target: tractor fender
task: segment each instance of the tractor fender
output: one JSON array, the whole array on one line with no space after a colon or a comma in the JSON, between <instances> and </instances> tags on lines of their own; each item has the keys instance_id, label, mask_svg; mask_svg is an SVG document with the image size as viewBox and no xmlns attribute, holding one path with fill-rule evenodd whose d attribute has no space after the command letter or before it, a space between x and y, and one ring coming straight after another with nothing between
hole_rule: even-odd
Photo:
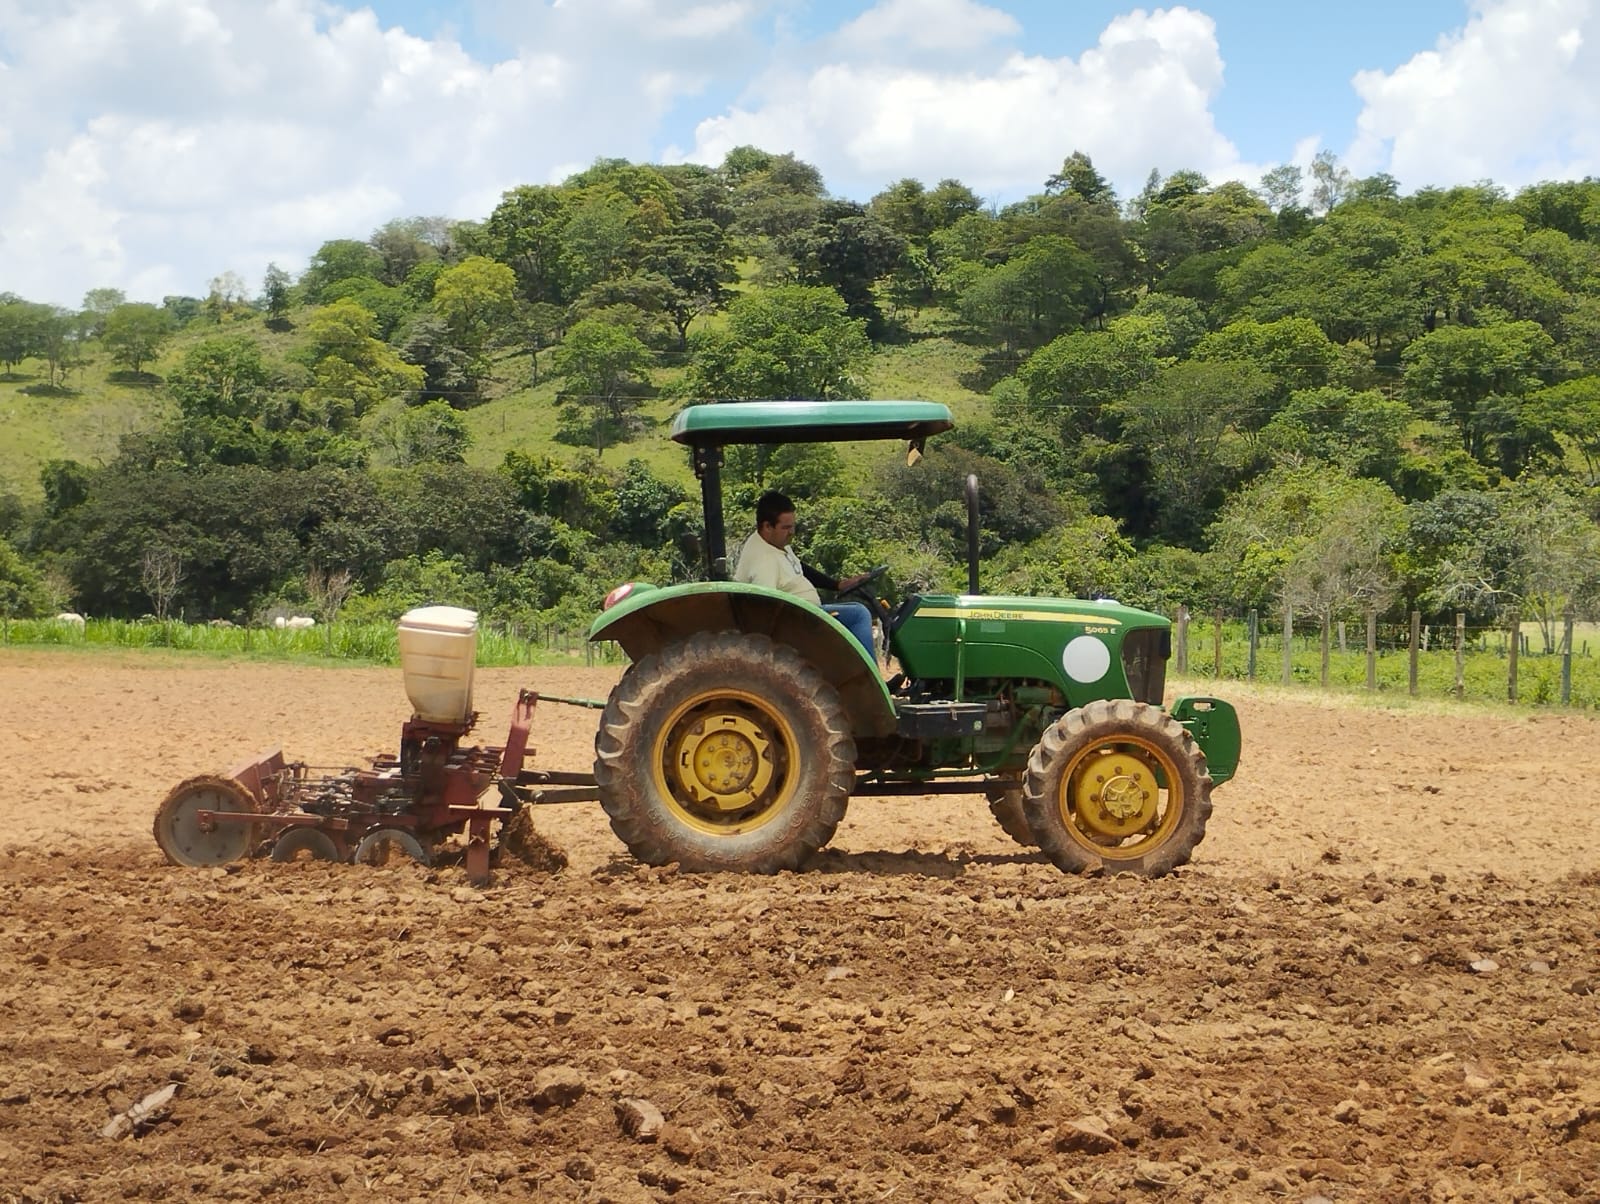
<instances>
[{"instance_id":1,"label":"tractor fender","mask_svg":"<svg viewBox=\"0 0 1600 1204\"><path fill-rule=\"evenodd\" d=\"M1201 696L1186 696L1176 700L1168 713L1191 733L1206 759L1208 770L1214 784L1220 784L1230 779L1236 771L1242 749L1241 729L1235 708L1224 700Z\"/></svg>"},{"instance_id":2,"label":"tractor fender","mask_svg":"<svg viewBox=\"0 0 1600 1204\"><path fill-rule=\"evenodd\" d=\"M595 620L588 633L589 641L615 641L634 662L699 632L732 630L763 635L795 649L837 690L849 716L854 736L888 736L896 732L896 709L877 665L842 624L822 609L787 594L757 586L733 582L699 582L659 588L637 582Z\"/></svg>"}]
</instances>

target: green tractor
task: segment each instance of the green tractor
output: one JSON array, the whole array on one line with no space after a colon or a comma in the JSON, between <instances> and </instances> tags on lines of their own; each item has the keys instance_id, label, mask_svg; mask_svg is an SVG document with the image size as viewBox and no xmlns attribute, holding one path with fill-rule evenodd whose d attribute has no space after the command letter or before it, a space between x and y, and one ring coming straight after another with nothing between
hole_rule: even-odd
<instances>
[{"instance_id":1,"label":"green tractor","mask_svg":"<svg viewBox=\"0 0 1600 1204\"><path fill-rule=\"evenodd\" d=\"M1235 709L1220 699L1187 696L1162 709L1171 624L1160 615L1106 601L981 595L978 591L976 481L967 479L969 584L965 595L911 594L892 606L872 588L885 565L854 593L875 613L897 671L887 681L879 665L832 615L791 595L728 580L720 469L726 445L900 439L918 456L926 438L954 426L947 406L925 402L777 402L694 404L676 415L670 437L688 447L703 495L707 581L660 588L636 581L613 589L588 638L619 643L632 663L607 700L596 739L595 780L611 826L636 858L648 864L769 873L798 867L831 839L852 796L958 793L984 797L1006 833L1070 873L1129 872L1158 877L1187 862L1205 834L1213 786L1233 776L1242 746Z\"/></svg>"}]
</instances>

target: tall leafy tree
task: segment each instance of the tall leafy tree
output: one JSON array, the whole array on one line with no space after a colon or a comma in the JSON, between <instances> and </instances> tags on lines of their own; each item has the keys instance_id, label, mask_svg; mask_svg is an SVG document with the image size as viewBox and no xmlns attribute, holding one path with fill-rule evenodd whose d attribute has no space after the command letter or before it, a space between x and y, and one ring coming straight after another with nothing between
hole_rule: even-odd
<instances>
[{"instance_id":1,"label":"tall leafy tree","mask_svg":"<svg viewBox=\"0 0 1600 1204\"><path fill-rule=\"evenodd\" d=\"M320 303L324 300L324 290L341 280L360 277L378 278L383 270L382 257L367 243L359 240L339 239L324 242L311 257L307 269L301 276L300 283L309 302Z\"/></svg>"},{"instance_id":2,"label":"tall leafy tree","mask_svg":"<svg viewBox=\"0 0 1600 1204\"><path fill-rule=\"evenodd\" d=\"M516 278L510 267L483 256L469 256L460 263L442 272L434 284L433 307L447 324L453 341L474 363L476 374L480 375L487 366L481 362L493 333L513 311L516 295Z\"/></svg>"},{"instance_id":3,"label":"tall leafy tree","mask_svg":"<svg viewBox=\"0 0 1600 1204\"><path fill-rule=\"evenodd\" d=\"M1406 403L1375 390L1357 392L1342 387L1324 387L1295 391L1260 432L1262 448L1275 463L1289 468L1316 462L1332 466L1351 475L1393 480L1401 463L1404 437L1414 415Z\"/></svg>"},{"instance_id":4,"label":"tall leafy tree","mask_svg":"<svg viewBox=\"0 0 1600 1204\"><path fill-rule=\"evenodd\" d=\"M776 243L793 262L799 284L831 286L845 301L848 314L866 320L869 336L882 329L882 316L876 301L873 287L897 265L906 248L906 241L859 204L835 201L824 204L814 225L779 238Z\"/></svg>"},{"instance_id":5,"label":"tall leafy tree","mask_svg":"<svg viewBox=\"0 0 1600 1204\"><path fill-rule=\"evenodd\" d=\"M106 315L101 340L110 353L113 361L135 373L141 372L145 364L154 359L173 331L170 316L153 304L131 303L118 306Z\"/></svg>"},{"instance_id":6,"label":"tall leafy tree","mask_svg":"<svg viewBox=\"0 0 1600 1204\"><path fill-rule=\"evenodd\" d=\"M384 284L400 286L418 266L427 263L437 263L453 250L452 222L443 217L418 217L392 220L375 230L367 242L382 262L377 276Z\"/></svg>"},{"instance_id":7,"label":"tall leafy tree","mask_svg":"<svg viewBox=\"0 0 1600 1204\"><path fill-rule=\"evenodd\" d=\"M1253 365L1271 374L1277 386L1269 400L1272 409L1259 415L1250 425L1254 428L1263 425L1294 390L1315 388L1335 383L1341 373L1342 357L1340 349L1331 342L1316 323L1307 318L1290 318L1263 323L1248 319L1239 320L1203 337L1194 349L1194 359L1236 362Z\"/></svg>"},{"instance_id":8,"label":"tall leafy tree","mask_svg":"<svg viewBox=\"0 0 1600 1204\"><path fill-rule=\"evenodd\" d=\"M1351 476L1321 465L1278 470L1261 477L1231 497L1209 533L1213 553L1239 602L1253 607L1282 602L1312 613L1358 614L1368 606L1384 607L1396 591L1397 576L1392 557L1404 528L1405 508L1383 483Z\"/></svg>"},{"instance_id":9,"label":"tall leafy tree","mask_svg":"<svg viewBox=\"0 0 1600 1204\"><path fill-rule=\"evenodd\" d=\"M1114 207L1116 203L1115 191L1110 184L1095 168L1089 156L1083 152L1074 150L1063 162L1061 169L1046 180L1046 192L1053 194L1072 194L1091 204L1102 204Z\"/></svg>"},{"instance_id":10,"label":"tall leafy tree","mask_svg":"<svg viewBox=\"0 0 1600 1204\"><path fill-rule=\"evenodd\" d=\"M63 308L54 306L44 306L38 313L36 332L36 353L47 362L47 384L52 388L64 387L68 369L80 363L77 315Z\"/></svg>"},{"instance_id":11,"label":"tall leafy tree","mask_svg":"<svg viewBox=\"0 0 1600 1204\"><path fill-rule=\"evenodd\" d=\"M1539 391L1529 398L1524 412L1530 422L1567 439L1582 455L1590 483L1600 482L1600 375L1590 374L1568 380Z\"/></svg>"},{"instance_id":12,"label":"tall leafy tree","mask_svg":"<svg viewBox=\"0 0 1600 1204\"><path fill-rule=\"evenodd\" d=\"M691 365L682 389L687 395L708 399L743 399L806 398L829 400L864 396L861 375L872 353L863 321L850 317L841 298L831 289L792 285L742 295L729 306L726 328L704 331L691 338Z\"/></svg>"},{"instance_id":13,"label":"tall leafy tree","mask_svg":"<svg viewBox=\"0 0 1600 1204\"><path fill-rule=\"evenodd\" d=\"M50 306L14 299L0 303L0 363L6 367L8 374L13 374L25 359L40 354L43 346L43 330L53 314Z\"/></svg>"},{"instance_id":14,"label":"tall leafy tree","mask_svg":"<svg viewBox=\"0 0 1600 1204\"><path fill-rule=\"evenodd\" d=\"M1095 301L1095 270L1092 261L1069 240L1058 236L1043 236L1030 241L1022 251L1006 263L971 277L957 301L963 317L1005 351L1011 352L1044 344L1082 321Z\"/></svg>"},{"instance_id":15,"label":"tall leafy tree","mask_svg":"<svg viewBox=\"0 0 1600 1204\"><path fill-rule=\"evenodd\" d=\"M1500 442L1516 435L1519 419L1519 399L1541 388L1561 365L1552 339L1537 323L1522 321L1483 327L1445 327L1417 339L1404 351L1404 389L1415 405L1434 411L1458 431L1462 448L1482 463L1491 464Z\"/></svg>"},{"instance_id":16,"label":"tall leafy tree","mask_svg":"<svg viewBox=\"0 0 1600 1204\"><path fill-rule=\"evenodd\" d=\"M567 263L564 230L572 212L569 195L557 187L523 185L506 192L484 226L470 238L471 249L509 265L516 274L522 297L527 301L563 303L573 295L566 273Z\"/></svg>"},{"instance_id":17,"label":"tall leafy tree","mask_svg":"<svg viewBox=\"0 0 1600 1204\"><path fill-rule=\"evenodd\" d=\"M238 335L206 339L190 347L167 379L167 388L187 418L223 417L253 419L259 416L266 401L272 373L256 341L246 336Z\"/></svg>"},{"instance_id":18,"label":"tall leafy tree","mask_svg":"<svg viewBox=\"0 0 1600 1204\"><path fill-rule=\"evenodd\" d=\"M728 297L727 287L736 277L731 250L723 227L708 219L681 221L643 247L640 264L643 271L657 275L669 283L670 288L664 297L664 306L677 332L680 346L687 347L688 327L697 318L720 309Z\"/></svg>"},{"instance_id":19,"label":"tall leafy tree","mask_svg":"<svg viewBox=\"0 0 1600 1204\"><path fill-rule=\"evenodd\" d=\"M412 407L400 402L389 403L378 412L368 434L368 440L385 450L394 464L405 467L428 463L462 463L470 443L470 435L464 418L445 401L434 399Z\"/></svg>"},{"instance_id":20,"label":"tall leafy tree","mask_svg":"<svg viewBox=\"0 0 1600 1204\"><path fill-rule=\"evenodd\" d=\"M312 372L312 384L301 393L302 412L310 421L336 433L347 431L363 415L388 398L408 394L420 389L425 379L422 369L404 362L393 349L376 337L376 318L353 300L342 300L318 309L304 323L305 342L298 355Z\"/></svg>"},{"instance_id":21,"label":"tall leafy tree","mask_svg":"<svg viewBox=\"0 0 1600 1204\"><path fill-rule=\"evenodd\" d=\"M1254 366L1232 363L1186 361L1168 366L1113 407L1122 424L1122 442L1134 450L1147 467L1146 487L1153 501L1160 535L1171 541L1194 547L1249 455L1238 434L1249 415L1257 412L1273 385L1270 376Z\"/></svg>"},{"instance_id":22,"label":"tall leafy tree","mask_svg":"<svg viewBox=\"0 0 1600 1204\"><path fill-rule=\"evenodd\" d=\"M1259 192L1262 198L1275 213L1280 213L1284 210L1297 207L1300 203L1303 186L1303 172L1298 165L1286 163L1268 170L1261 178Z\"/></svg>"},{"instance_id":23,"label":"tall leafy tree","mask_svg":"<svg viewBox=\"0 0 1600 1204\"><path fill-rule=\"evenodd\" d=\"M123 291L115 288L98 288L89 290L85 295L82 310L86 323L86 334L90 337L98 337L104 332L105 322L111 313L126 302L126 297Z\"/></svg>"},{"instance_id":24,"label":"tall leafy tree","mask_svg":"<svg viewBox=\"0 0 1600 1204\"><path fill-rule=\"evenodd\" d=\"M289 308L292 282L289 274L275 263L269 263L264 275L262 290L262 303L269 319L275 321L280 321L286 317Z\"/></svg>"},{"instance_id":25,"label":"tall leafy tree","mask_svg":"<svg viewBox=\"0 0 1600 1204\"><path fill-rule=\"evenodd\" d=\"M627 437L630 419L640 403L642 389L648 385L649 349L626 329L594 318L575 323L553 355L555 373L565 378L567 387L563 395L572 418L581 418L598 453L602 453L610 440Z\"/></svg>"}]
</instances>

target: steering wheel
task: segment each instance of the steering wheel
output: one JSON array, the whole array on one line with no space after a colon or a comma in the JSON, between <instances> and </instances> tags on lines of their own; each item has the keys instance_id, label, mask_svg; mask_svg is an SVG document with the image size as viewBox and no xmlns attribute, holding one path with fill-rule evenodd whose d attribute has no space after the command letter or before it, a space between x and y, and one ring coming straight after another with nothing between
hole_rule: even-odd
<instances>
[{"instance_id":1,"label":"steering wheel","mask_svg":"<svg viewBox=\"0 0 1600 1204\"><path fill-rule=\"evenodd\" d=\"M864 579L848 589L839 591L836 596L837 600L854 600L864 603L870 612L880 621L886 616L889 608L878 596L873 584L884 576L891 566L887 564L880 564L869 570L865 575Z\"/></svg>"}]
</instances>

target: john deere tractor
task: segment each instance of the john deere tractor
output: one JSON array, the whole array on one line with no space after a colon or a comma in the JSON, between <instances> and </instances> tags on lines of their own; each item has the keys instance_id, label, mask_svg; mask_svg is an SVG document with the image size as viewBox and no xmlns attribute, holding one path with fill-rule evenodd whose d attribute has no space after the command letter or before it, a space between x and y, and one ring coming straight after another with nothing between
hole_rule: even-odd
<instances>
[{"instance_id":1,"label":"john deere tractor","mask_svg":"<svg viewBox=\"0 0 1600 1204\"><path fill-rule=\"evenodd\" d=\"M612 590L589 638L618 642L632 663L607 700L596 741L595 778L612 827L638 860L690 869L771 872L796 868L831 839L852 796L958 793L985 798L1006 833L1068 872L1123 871L1158 877L1187 862L1205 834L1213 786L1233 776L1242 746L1234 707L1214 697L1184 697L1162 708L1171 624L1160 615L1102 600L980 595L978 590L976 482L968 478L968 592L908 595L892 605L875 594L882 565L856 590L880 621L891 675L826 611L787 594L728 580L720 469L726 445L896 439L919 455L925 440L954 426L947 407L929 402L740 402L689 406L675 417L670 437L687 447L704 496L706 580L661 588L637 581Z\"/></svg>"}]
</instances>

